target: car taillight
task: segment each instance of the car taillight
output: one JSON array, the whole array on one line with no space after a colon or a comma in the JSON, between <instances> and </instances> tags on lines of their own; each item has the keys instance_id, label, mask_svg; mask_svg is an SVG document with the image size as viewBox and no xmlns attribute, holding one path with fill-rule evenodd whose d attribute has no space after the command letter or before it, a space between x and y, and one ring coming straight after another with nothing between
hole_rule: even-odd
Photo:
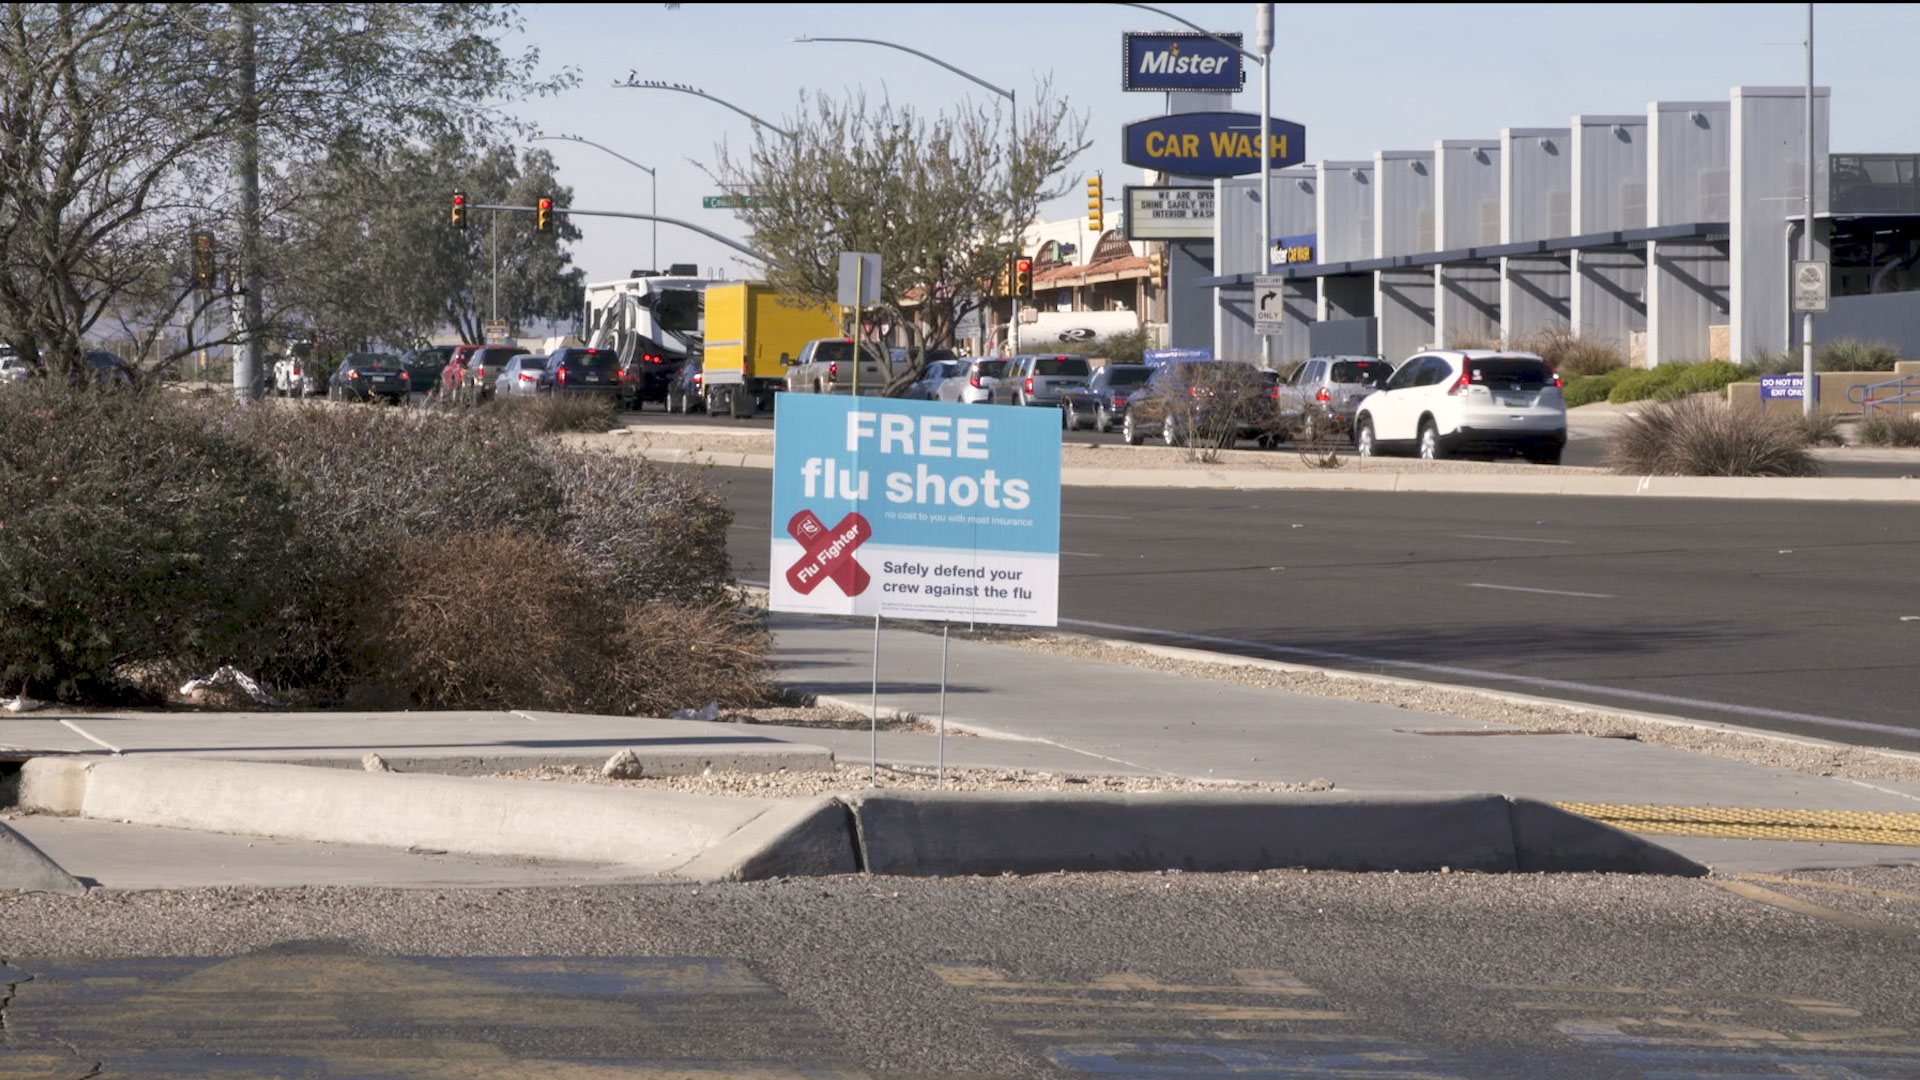
<instances>
[{"instance_id":1,"label":"car taillight","mask_svg":"<svg viewBox=\"0 0 1920 1080\"><path fill-rule=\"evenodd\" d=\"M293 376L297 378L302 376L302 370L297 364L292 370Z\"/></svg>"},{"instance_id":2,"label":"car taillight","mask_svg":"<svg viewBox=\"0 0 1920 1080\"><path fill-rule=\"evenodd\" d=\"M692 382L697 385L703 384L703 374L697 372L692 378Z\"/></svg>"},{"instance_id":3,"label":"car taillight","mask_svg":"<svg viewBox=\"0 0 1920 1080\"><path fill-rule=\"evenodd\" d=\"M560 383L564 384L566 381L566 368L561 368L556 373L556 380Z\"/></svg>"},{"instance_id":4,"label":"car taillight","mask_svg":"<svg viewBox=\"0 0 1920 1080\"><path fill-rule=\"evenodd\" d=\"M349 377L358 379L361 375L361 371L354 370L349 372Z\"/></svg>"},{"instance_id":5,"label":"car taillight","mask_svg":"<svg viewBox=\"0 0 1920 1080\"><path fill-rule=\"evenodd\" d=\"M1034 393L1034 378L1030 376L1025 378L1024 383L1024 388L1027 393Z\"/></svg>"},{"instance_id":6,"label":"car taillight","mask_svg":"<svg viewBox=\"0 0 1920 1080\"><path fill-rule=\"evenodd\" d=\"M1127 395L1116 393L1113 397L1113 403L1116 407L1124 405L1127 400Z\"/></svg>"},{"instance_id":7,"label":"car taillight","mask_svg":"<svg viewBox=\"0 0 1920 1080\"><path fill-rule=\"evenodd\" d=\"M1316 394L1316 401L1323 403L1329 402L1331 397L1328 391L1325 387L1320 387Z\"/></svg>"},{"instance_id":8,"label":"car taillight","mask_svg":"<svg viewBox=\"0 0 1920 1080\"><path fill-rule=\"evenodd\" d=\"M533 374L524 372L518 376L521 381L533 381L535 377Z\"/></svg>"},{"instance_id":9,"label":"car taillight","mask_svg":"<svg viewBox=\"0 0 1920 1080\"><path fill-rule=\"evenodd\" d=\"M1464 367L1459 377L1447 392L1449 396L1454 396L1467 391L1470 387L1470 374Z\"/></svg>"},{"instance_id":10,"label":"car taillight","mask_svg":"<svg viewBox=\"0 0 1920 1080\"><path fill-rule=\"evenodd\" d=\"M977 388L981 387L980 376L977 374L970 374L968 378L969 387Z\"/></svg>"},{"instance_id":11,"label":"car taillight","mask_svg":"<svg viewBox=\"0 0 1920 1080\"><path fill-rule=\"evenodd\" d=\"M1276 385L1269 389L1269 398L1272 400L1280 400L1280 386Z\"/></svg>"},{"instance_id":12,"label":"car taillight","mask_svg":"<svg viewBox=\"0 0 1920 1080\"><path fill-rule=\"evenodd\" d=\"M833 381L837 379L837 362L831 362L829 368L828 377L828 381Z\"/></svg>"},{"instance_id":13,"label":"car taillight","mask_svg":"<svg viewBox=\"0 0 1920 1080\"><path fill-rule=\"evenodd\" d=\"M1553 386L1556 388L1563 388L1563 383L1561 378L1556 372L1552 374L1553 380Z\"/></svg>"},{"instance_id":14,"label":"car taillight","mask_svg":"<svg viewBox=\"0 0 1920 1080\"><path fill-rule=\"evenodd\" d=\"M648 363L655 364L661 363L663 359L661 355L655 354L643 354L643 361Z\"/></svg>"}]
</instances>

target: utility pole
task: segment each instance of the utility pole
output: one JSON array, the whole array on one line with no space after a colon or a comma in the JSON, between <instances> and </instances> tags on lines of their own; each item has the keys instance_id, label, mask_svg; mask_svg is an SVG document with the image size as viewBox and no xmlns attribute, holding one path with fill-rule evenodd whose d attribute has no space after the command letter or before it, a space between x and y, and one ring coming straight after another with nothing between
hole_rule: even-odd
<instances>
[{"instance_id":1,"label":"utility pole","mask_svg":"<svg viewBox=\"0 0 1920 1080\"><path fill-rule=\"evenodd\" d=\"M1814 5L1810 2L1806 4L1805 178L1801 259L1814 260L1815 197L1815 151L1814 24ZM1814 314L1809 311L1802 313L1803 415L1811 415L1817 410L1813 331ZM1829 270L1829 288L1832 275Z\"/></svg>"},{"instance_id":2,"label":"utility pole","mask_svg":"<svg viewBox=\"0 0 1920 1080\"><path fill-rule=\"evenodd\" d=\"M232 297L235 341L230 352L234 358L232 376L235 397L244 400L251 396L262 356L261 325L264 317L258 266L260 245L259 106L256 65L256 10L253 4L233 4L231 9L235 32L238 128L236 132L234 168L240 192L240 216L236 266L230 272L230 285L237 294Z\"/></svg>"},{"instance_id":3,"label":"utility pole","mask_svg":"<svg viewBox=\"0 0 1920 1080\"><path fill-rule=\"evenodd\" d=\"M1274 6L1270 3L1258 3L1256 7L1256 50L1261 56L1262 78L1261 111L1261 253L1257 264L1262 274L1271 273L1273 244L1272 155L1271 55L1274 41ZM1273 335L1260 334L1262 367L1273 370Z\"/></svg>"}]
</instances>

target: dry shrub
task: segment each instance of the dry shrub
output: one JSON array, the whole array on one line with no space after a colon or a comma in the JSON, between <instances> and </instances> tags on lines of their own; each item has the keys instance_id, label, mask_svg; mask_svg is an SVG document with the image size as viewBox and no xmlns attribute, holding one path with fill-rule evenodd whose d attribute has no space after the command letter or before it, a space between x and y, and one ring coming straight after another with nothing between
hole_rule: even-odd
<instances>
[{"instance_id":1,"label":"dry shrub","mask_svg":"<svg viewBox=\"0 0 1920 1080\"><path fill-rule=\"evenodd\" d=\"M294 525L285 492L269 462L252 447L205 427L180 396L151 391L111 392L42 379L0 389L0 690L9 695L25 687L34 698L103 701L151 699L189 674L232 663L252 672L276 642L286 601L276 570L284 563Z\"/></svg>"},{"instance_id":2,"label":"dry shrub","mask_svg":"<svg viewBox=\"0 0 1920 1080\"><path fill-rule=\"evenodd\" d=\"M1920 447L1920 415L1877 411L1865 418L1861 423L1859 431L1860 441L1865 445L1880 447Z\"/></svg>"},{"instance_id":3,"label":"dry shrub","mask_svg":"<svg viewBox=\"0 0 1920 1080\"><path fill-rule=\"evenodd\" d=\"M1845 444L1839 429L1839 415L1830 413L1815 413L1796 417L1791 422L1806 446L1813 447L1835 447Z\"/></svg>"},{"instance_id":4,"label":"dry shrub","mask_svg":"<svg viewBox=\"0 0 1920 1080\"><path fill-rule=\"evenodd\" d=\"M731 580L726 537L733 515L717 492L688 473L666 471L639 458L605 453L578 453L550 449L547 463L563 505L562 535L569 547L583 557L615 597L625 602L708 603L722 596Z\"/></svg>"},{"instance_id":5,"label":"dry shrub","mask_svg":"<svg viewBox=\"0 0 1920 1080\"><path fill-rule=\"evenodd\" d=\"M1648 406L1626 420L1608 439L1608 462L1615 472L1636 475L1740 476L1810 476L1819 472L1797 425L1786 419L1753 412L1737 412L1714 400L1696 397Z\"/></svg>"},{"instance_id":6,"label":"dry shrub","mask_svg":"<svg viewBox=\"0 0 1920 1080\"><path fill-rule=\"evenodd\" d=\"M1626 366L1626 354L1619 344L1613 340L1579 335L1568 329L1560 328L1522 335L1514 339L1511 348L1536 354L1566 381L1577 377L1596 376Z\"/></svg>"},{"instance_id":7,"label":"dry shrub","mask_svg":"<svg viewBox=\"0 0 1920 1080\"><path fill-rule=\"evenodd\" d=\"M624 605L608 595L584 560L557 543L498 530L435 541L403 540L383 559L383 589L366 598L357 641L362 677L418 708L537 709L618 715L659 714L716 700L729 707L760 704L768 694L765 631L728 606Z\"/></svg>"},{"instance_id":8,"label":"dry shrub","mask_svg":"<svg viewBox=\"0 0 1920 1080\"><path fill-rule=\"evenodd\" d=\"M556 393L525 396L497 396L486 403L479 411L527 431L542 434L578 432L592 433L609 431L619 426L615 402L611 397Z\"/></svg>"}]
</instances>

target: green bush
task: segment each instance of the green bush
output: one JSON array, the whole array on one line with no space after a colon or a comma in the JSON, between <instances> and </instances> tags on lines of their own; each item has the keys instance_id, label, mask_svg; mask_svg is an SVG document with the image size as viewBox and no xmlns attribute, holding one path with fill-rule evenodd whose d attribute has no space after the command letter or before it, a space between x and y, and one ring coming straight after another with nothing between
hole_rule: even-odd
<instances>
[{"instance_id":1,"label":"green bush","mask_svg":"<svg viewBox=\"0 0 1920 1080\"><path fill-rule=\"evenodd\" d=\"M1570 408L1608 400L1614 385L1627 373L1628 369L1617 368L1603 374L1580 377L1567 381L1564 390L1565 404Z\"/></svg>"},{"instance_id":2,"label":"green bush","mask_svg":"<svg viewBox=\"0 0 1920 1080\"><path fill-rule=\"evenodd\" d=\"M206 428L170 394L69 388L56 380L38 380L0 390L0 641L0 687L51 700L79 698L105 702L153 699L188 676L229 662L254 671L276 646L285 600L277 573L294 527L288 491L263 453L219 430Z\"/></svg>"},{"instance_id":3,"label":"green bush","mask_svg":"<svg viewBox=\"0 0 1920 1080\"><path fill-rule=\"evenodd\" d=\"M1663 365L1649 369L1629 369L1616 380L1609 393L1608 400L1616 405L1653 398L1657 392L1673 383L1679 376L1679 365Z\"/></svg>"},{"instance_id":4,"label":"green bush","mask_svg":"<svg viewBox=\"0 0 1920 1080\"><path fill-rule=\"evenodd\" d=\"M1880 447L1920 447L1920 415L1904 413L1892 413L1875 411L1862 421L1859 430L1860 442L1865 445Z\"/></svg>"},{"instance_id":5,"label":"green bush","mask_svg":"<svg viewBox=\"0 0 1920 1080\"><path fill-rule=\"evenodd\" d=\"M1695 364L1677 363L1665 364L1649 369L1632 369L1619 376L1609 390L1608 399L1611 403L1620 404L1643 400L1669 401L1689 394L1722 390L1729 383L1755 377L1749 369L1722 360Z\"/></svg>"},{"instance_id":6,"label":"green bush","mask_svg":"<svg viewBox=\"0 0 1920 1080\"><path fill-rule=\"evenodd\" d=\"M1817 463L1808 455L1802 431L1789 419L1748 411L1737 412L1714 399L1697 397L1651 406L1630 417L1608 437L1607 460L1614 471L1631 475L1744 476L1809 476L1818 473Z\"/></svg>"},{"instance_id":7,"label":"green bush","mask_svg":"<svg viewBox=\"0 0 1920 1080\"><path fill-rule=\"evenodd\" d=\"M1084 351L1089 358L1103 358L1113 363L1124 364L1139 364L1144 362L1144 352L1149 346L1148 338L1144 328L1110 335L1092 342Z\"/></svg>"},{"instance_id":8,"label":"green bush","mask_svg":"<svg viewBox=\"0 0 1920 1080\"><path fill-rule=\"evenodd\" d=\"M1694 393L1720 391L1728 384L1752 378L1751 373L1741 366L1725 361L1709 361L1704 363L1661 365L1678 369L1672 385L1682 393Z\"/></svg>"}]
</instances>

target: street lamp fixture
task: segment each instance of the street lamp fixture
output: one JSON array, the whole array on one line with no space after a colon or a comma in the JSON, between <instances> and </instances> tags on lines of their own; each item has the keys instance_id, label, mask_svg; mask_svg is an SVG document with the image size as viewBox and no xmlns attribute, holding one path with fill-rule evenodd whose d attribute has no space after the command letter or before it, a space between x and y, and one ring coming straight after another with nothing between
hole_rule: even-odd
<instances>
[{"instance_id":1,"label":"street lamp fixture","mask_svg":"<svg viewBox=\"0 0 1920 1080\"><path fill-rule=\"evenodd\" d=\"M796 133L780 127L755 115L740 107L689 85L653 80L638 80L636 70L630 70L625 81L617 81L611 84L615 88L656 89L691 94L719 104L745 117L758 126L765 127L789 140L797 139Z\"/></svg>"},{"instance_id":2,"label":"street lamp fixture","mask_svg":"<svg viewBox=\"0 0 1920 1080\"><path fill-rule=\"evenodd\" d=\"M643 165L600 144L579 136L563 135L534 136L530 141L566 141L578 143L596 148L648 174L651 180L652 196L652 213L657 216L658 211L657 198L657 173L654 168ZM658 220L652 222L652 244L653 248L652 265L656 270L659 266L658 253Z\"/></svg>"}]
</instances>

